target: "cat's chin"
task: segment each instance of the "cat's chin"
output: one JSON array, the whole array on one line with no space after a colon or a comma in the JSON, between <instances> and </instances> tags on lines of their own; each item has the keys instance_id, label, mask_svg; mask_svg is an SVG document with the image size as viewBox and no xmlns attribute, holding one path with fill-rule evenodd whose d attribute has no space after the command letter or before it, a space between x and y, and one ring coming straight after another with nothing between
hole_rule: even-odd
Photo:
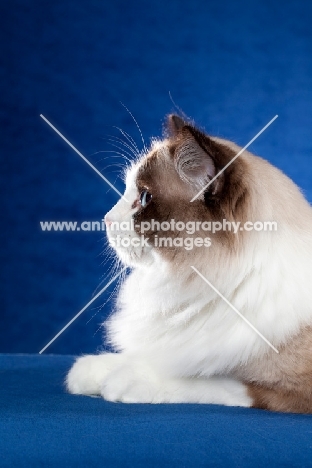
<instances>
[{"instance_id":1,"label":"cat's chin","mask_svg":"<svg viewBox=\"0 0 312 468\"><path fill-rule=\"evenodd\" d=\"M132 251L131 252L124 250L117 250L117 253L116 251L118 257L124 265L132 268L146 266L150 266L154 261L153 257L150 252L144 252L140 254L137 253Z\"/></svg>"}]
</instances>

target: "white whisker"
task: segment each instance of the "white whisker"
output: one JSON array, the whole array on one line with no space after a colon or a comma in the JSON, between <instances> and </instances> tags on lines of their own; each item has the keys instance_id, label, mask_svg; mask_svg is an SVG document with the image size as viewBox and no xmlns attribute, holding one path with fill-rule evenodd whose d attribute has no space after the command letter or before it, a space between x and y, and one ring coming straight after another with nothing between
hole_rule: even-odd
<instances>
[{"instance_id":1,"label":"white whisker","mask_svg":"<svg viewBox=\"0 0 312 468\"><path fill-rule=\"evenodd\" d=\"M131 163L133 161L127 155L122 152L119 152L115 150L101 150L94 153L93 154L95 155L101 153L114 153L110 156L106 158L117 158L121 157L126 160L126 161Z\"/></svg>"},{"instance_id":2,"label":"white whisker","mask_svg":"<svg viewBox=\"0 0 312 468\"><path fill-rule=\"evenodd\" d=\"M116 143L120 144L126 148L135 156L140 153L131 146L120 138L116 136L112 135L107 135L111 137L108 141L113 141Z\"/></svg>"},{"instance_id":3,"label":"white whisker","mask_svg":"<svg viewBox=\"0 0 312 468\"><path fill-rule=\"evenodd\" d=\"M135 150L136 151L139 153L139 149L134 140L127 132L116 126L113 127L115 128L121 132L122 134L129 142Z\"/></svg>"},{"instance_id":4,"label":"white whisker","mask_svg":"<svg viewBox=\"0 0 312 468\"><path fill-rule=\"evenodd\" d=\"M133 159L133 156L137 156L133 153L129 153L128 151L121 147L117 145L114 141L115 140L110 140L108 141L110 145L116 148L122 152L124 152L129 158Z\"/></svg>"},{"instance_id":5,"label":"white whisker","mask_svg":"<svg viewBox=\"0 0 312 468\"><path fill-rule=\"evenodd\" d=\"M142 132L136 120L133 115L127 107L120 101L121 104L127 111L132 118L136 125L140 134L143 145L143 148L144 152L147 152L147 147L146 147Z\"/></svg>"}]
</instances>

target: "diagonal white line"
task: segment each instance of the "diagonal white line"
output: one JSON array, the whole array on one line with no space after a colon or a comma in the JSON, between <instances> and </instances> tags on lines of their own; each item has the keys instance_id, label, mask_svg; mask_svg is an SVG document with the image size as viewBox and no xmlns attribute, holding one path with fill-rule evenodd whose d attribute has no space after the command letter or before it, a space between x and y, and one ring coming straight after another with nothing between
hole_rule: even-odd
<instances>
[{"instance_id":1,"label":"diagonal white line","mask_svg":"<svg viewBox=\"0 0 312 468\"><path fill-rule=\"evenodd\" d=\"M49 343L38 353L41 354L60 336L77 318L102 294L119 276L128 268L126 267L125 267L113 277L100 291L100 292L95 295L77 314L55 335L53 339L49 341Z\"/></svg>"},{"instance_id":2,"label":"diagonal white line","mask_svg":"<svg viewBox=\"0 0 312 468\"><path fill-rule=\"evenodd\" d=\"M276 116L270 120L252 139L248 142L246 146L239 151L232 159L232 160L221 169L218 174L210 180L208 184L204 187L192 198L190 202L192 202L196 200L215 180L241 155L260 135L278 118L278 115L274 115Z\"/></svg>"},{"instance_id":3,"label":"diagonal white line","mask_svg":"<svg viewBox=\"0 0 312 468\"><path fill-rule=\"evenodd\" d=\"M121 197L125 199L125 201L128 201L120 191L116 188L114 186L104 175L89 162L87 158L78 151L73 144L68 141L59 130L58 130L50 123L48 119L41 114L40 113L40 117L58 134L75 152L93 169L110 187Z\"/></svg>"},{"instance_id":4,"label":"diagonal white line","mask_svg":"<svg viewBox=\"0 0 312 468\"><path fill-rule=\"evenodd\" d=\"M210 282L193 266L190 267L210 286L232 309L235 312L261 337L275 352L279 354L279 352L254 326L227 300Z\"/></svg>"}]
</instances>

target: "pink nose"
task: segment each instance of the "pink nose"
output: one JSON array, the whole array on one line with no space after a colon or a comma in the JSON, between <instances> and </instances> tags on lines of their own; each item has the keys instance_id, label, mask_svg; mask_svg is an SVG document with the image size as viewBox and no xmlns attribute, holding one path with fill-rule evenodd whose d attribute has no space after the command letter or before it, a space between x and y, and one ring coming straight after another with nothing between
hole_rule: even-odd
<instances>
[{"instance_id":1,"label":"pink nose","mask_svg":"<svg viewBox=\"0 0 312 468\"><path fill-rule=\"evenodd\" d=\"M110 226L112 223L111 219L106 215L105 214L104 221L105 219L105 224L108 226Z\"/></svg>"}]
</instances>

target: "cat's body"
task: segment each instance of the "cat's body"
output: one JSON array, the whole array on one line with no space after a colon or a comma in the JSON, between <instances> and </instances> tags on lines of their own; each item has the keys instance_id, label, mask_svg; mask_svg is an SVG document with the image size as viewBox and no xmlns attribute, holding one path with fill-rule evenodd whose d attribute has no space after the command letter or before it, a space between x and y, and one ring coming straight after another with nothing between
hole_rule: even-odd
<instances>
[{"instance_id":1,"label":"cat's body","mask_svg":"<svg viewBox=\"0 0 312 468\"><path fill-rule=\"evenodd\" d=\"M107 322L108 337L118 353L80 357L66 377L69 392L81 394L99 394L111 401L138 402L194 402L256 407L280 411L312 413L312 210L297 188L285 175L265 161L245 151L214 180L213 179L241 149L229 142L210 138L173 115L169 119L170 137L156 144L128 171L125 196L106 216L109 238L112 243L118 234L122 238L139 239L142 225L153 220L160 222L173 220L184 222L223 221L238 222L276 222L278 231L218 231L211 234L200 228L192 235L177 230L162 232L145 224L145 236L149 239L147 245L130 248L116 247L118 255L125 263L134 267L121 289L116 311ZM157 239L162 236L173 239L194 237L204 239L191 250L175 246L157 247ZM112 223L133 220L135 224L133 229L117 231ZM190 201L210 181L210 185L195 201ZM202 245L208 234L211 240L211 247ZM224 298L235 307L249 323L233 310ZM252 328L250 324L269 342L271 346Z\"/></svg>"}]
</instances>

